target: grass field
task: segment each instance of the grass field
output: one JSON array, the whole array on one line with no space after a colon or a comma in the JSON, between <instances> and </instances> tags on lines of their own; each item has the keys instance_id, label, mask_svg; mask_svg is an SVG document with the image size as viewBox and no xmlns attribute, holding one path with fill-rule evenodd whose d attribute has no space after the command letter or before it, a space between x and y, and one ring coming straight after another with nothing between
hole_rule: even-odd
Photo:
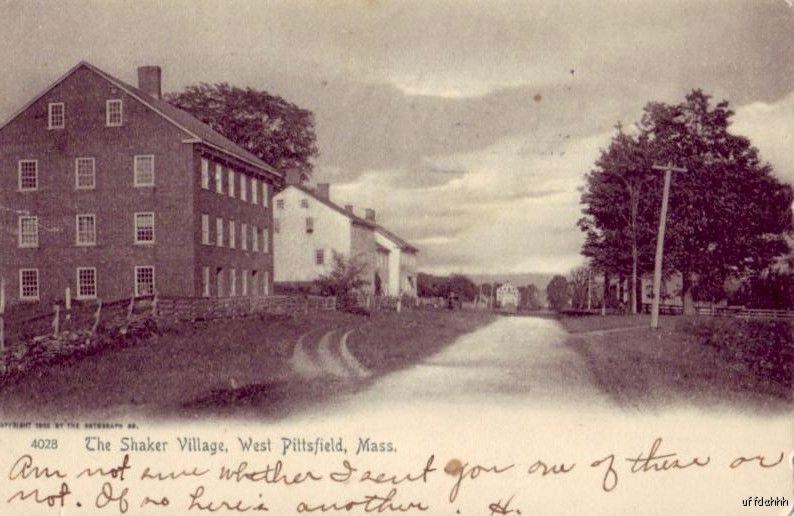
<instances>
[{"instance_id":1,"label":"grass field","mask_svg":"<svg viewBox=\"0 0 794 516\"><path fill-rule=\"evenodd\" d=\"M184 324L165 334L151 338L131 347L105 349L88 356L34 369L30 374L0 389L0 407L4 415L53 418L67 416L72 419L86 415L109 417L116 415L143 414L153 417L197 417L213 413L237 413L277 417L308 403L314 403L349 385L339 385L326 380L311 382L295 377L288 363L299 335L311 329L321 332L336 328L358 328L349 341L354 355L377 375L415 362L439 350L460 335L490 321L490 315L420 310L397 313L377 313L369 317L336 312L292 317L254 317Z\"/></svg>"},{"instance_id":2,"label":"grass field","mask_svg":"<svg viewBox=\"0 0 794 516\"><path fill-rule=\"evenodd\" d=\"M648 316L592 316L577 318L564 318L559 321L572 333L567 343L584 358L597 384L623 406L649 408L684 404L707 407L729 406L758 411L780 412L792 410L792 394L791 389L750 371L741 364L731 360L716 347L704 345L690 330L693 321L683 317L670 316L662 318L659 331L650 331Z\"/></svg>"}]
</instances>

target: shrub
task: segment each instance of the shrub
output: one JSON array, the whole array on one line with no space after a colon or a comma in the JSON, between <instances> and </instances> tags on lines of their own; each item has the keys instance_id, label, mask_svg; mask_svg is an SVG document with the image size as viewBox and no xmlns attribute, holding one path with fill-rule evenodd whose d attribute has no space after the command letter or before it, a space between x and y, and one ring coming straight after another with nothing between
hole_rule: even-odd
<instances>
[{"instance_id":1,"label":"shrub","mask_svg":"<svg viewBox=\"0 0 794 516\"><path fill-rule=\"evenodd\" d=\"M744 368L756 376L778 384L790 390L794 385L794 326L791 322L780 320L761 320L726 318L698 318L683 319L679 329L691 335L698 343L716 348L729 362Z\"/></svg>"}]
</instances>

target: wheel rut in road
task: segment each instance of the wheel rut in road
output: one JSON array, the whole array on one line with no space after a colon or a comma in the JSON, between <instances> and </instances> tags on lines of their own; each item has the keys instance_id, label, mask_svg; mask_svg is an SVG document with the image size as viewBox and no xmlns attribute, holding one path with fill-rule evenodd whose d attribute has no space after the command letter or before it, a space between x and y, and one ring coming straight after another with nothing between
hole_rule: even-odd
<instances>
[{"instance_id":1,"label":"wheel rut in road","mask_svg":"<svg viewBox=\"0 0 794 516\"><path fill-rule=\"evenodd\" d=\"M361 364L350 351L347 345L348 338L355 330L348 330L343 333L338 329L333 329L321 334L314 331L307 332L301 335L296 343L293 354L289 362L293 371L303 378L308 379L314 379L322 377L328 377L351 380L364 379L370 377L372 373Z\"/></svg>"}]
</instances>

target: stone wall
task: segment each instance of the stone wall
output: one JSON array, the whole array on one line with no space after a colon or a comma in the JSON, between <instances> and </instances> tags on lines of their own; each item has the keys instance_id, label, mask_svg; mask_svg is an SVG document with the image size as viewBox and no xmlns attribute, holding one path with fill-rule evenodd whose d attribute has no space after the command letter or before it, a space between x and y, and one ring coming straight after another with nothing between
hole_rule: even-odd
<instances>
[{"instance_id":1,"label":"stone wall","mask_svg":"<svg viewBox=\"0 0 794 516\"><path fill-rule=\"evenodd\" d=\"M309 311L336 311L336 299L332 297L310 296L269 296L260 298L245 297L233 298L162 298L158 300L157 313L158 322L214 319L246 316L263 313L280 314L305 313Z\"/></svg>"}]
</instances>

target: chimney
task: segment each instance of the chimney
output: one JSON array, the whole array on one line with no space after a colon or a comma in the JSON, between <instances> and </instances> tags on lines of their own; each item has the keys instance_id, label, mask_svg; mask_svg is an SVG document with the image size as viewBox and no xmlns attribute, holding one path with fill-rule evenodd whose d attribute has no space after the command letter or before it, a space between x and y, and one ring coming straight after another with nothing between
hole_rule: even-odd
<instances>
[{"instance_id":1,"label":"chimney","mask_svg":"<svg viewBox=\"0 0 794 516\"><path fill-rule=\"evenodd\" d=\"M346 211L352 214L354 212L354 208L352 204L346 204L344 207Z\"/></svg>"},{"instance_id":2,"label":"chimney","mask_svg":"<svg viewBox=\"0 0 794 516\"><path fill-rule=\"evenodd\" d=\"M291 170L287 170L286 177L286 185L297 185L301 183L301 171L293 169Z\"/></svg>"},{"instance_id":3,"label":"chimney","mask_svg":"<svg viewBox=\"0 0 794 516\"><path fill-rule=\"evenodd\" d=\"M158 99L162 99L161 82L161 76L162 72L160 66L142 66L137 68L138 76L138 88L149 95Z\"/></svg>"},{"instance_id":4,"label":"chimney","mask_svg":"<svg viewBox=\"0 0 794 516\"><path fill-rule=\"evenodd\" d=\"M373 222L375 222L376 217L376 213L374 209L368 208L367 208L365 212L365 216L366 220Z\"/></svg>"},{"instance_id":5,"label":"chimney","mask_svg":"<svg viewBox=\"0 0 794 516\"><path fill-rule=\"evenodd\" d=\"M318 183L316 186L316 194L320 197L329 201L330 197L330 183Z\"/></svg>"}]
</instances>

